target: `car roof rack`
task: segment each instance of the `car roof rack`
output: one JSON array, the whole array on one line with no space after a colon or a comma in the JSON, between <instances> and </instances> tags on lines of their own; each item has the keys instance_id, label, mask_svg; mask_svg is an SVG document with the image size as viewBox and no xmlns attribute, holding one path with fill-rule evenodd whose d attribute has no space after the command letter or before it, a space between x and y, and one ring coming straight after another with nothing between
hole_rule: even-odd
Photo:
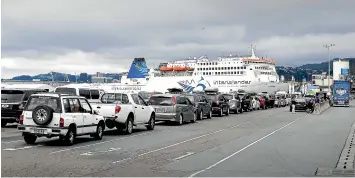
<instances>
[{"instance_id":1,"label":"car roof rack","mask_svg":"<svg viewBox=\"0 0 355 178\"><path fill-rule=\"evenodd\" d=\"M178 88L169 88L167 89L169 94L184 94L187 93L183 91L185 90Z\"/></svg>"}]
</instances>

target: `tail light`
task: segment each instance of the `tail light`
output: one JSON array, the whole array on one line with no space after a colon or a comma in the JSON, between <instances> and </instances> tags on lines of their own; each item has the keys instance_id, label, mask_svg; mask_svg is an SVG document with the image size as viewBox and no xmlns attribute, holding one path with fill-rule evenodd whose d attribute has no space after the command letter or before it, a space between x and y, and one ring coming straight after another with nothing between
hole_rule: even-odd
<instances>
[{"instance_id":1,"label":"tail light","mask_svg":"<svg viewBox=\"0 0 355 178\"><path fill-rule=\"evenodd\" d=\"M115 112L116 114L120 112L121 108L120 106L116 106L115 108Z\"/></svg>"},{"instance_id":2,"label":"tail light","mask_svg":"<svg viewBox=\"0 0 355 178\"><path fill-rule=\"evenodd\" d=\"M20 116L19 124L23 124L24 116L22 113Z\"/></svg>"},{"instance_id":3,"label":"tail light","mask_svg":"<svg viewBox=\"0 0 355 178\"><path fill-rule=\"evenodd\" d=\"M176 97L174 96L172 96L172 102L175 106L176 102Z\"/></svg>"},{"instance_id":4,"label":"tail light","mask_svg":"<svg viewBox=\"0 0 355 178\"><path fill-rule=\"evenodd\" d=\"M64 127L64 119L62 118L60 118L59 127Z\"/></svg>"}]
</instances>

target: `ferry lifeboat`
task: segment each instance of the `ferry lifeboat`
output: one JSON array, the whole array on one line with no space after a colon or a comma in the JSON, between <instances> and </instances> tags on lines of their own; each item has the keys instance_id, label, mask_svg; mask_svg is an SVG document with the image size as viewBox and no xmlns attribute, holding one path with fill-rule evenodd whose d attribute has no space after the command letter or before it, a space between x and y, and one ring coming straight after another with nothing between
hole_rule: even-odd
<instances>
[{"instance_id":1,"label":"ferry lifeboat","mask_svg":"<svg viewBox=\"0 0 355 178\"><path fill-rule=\"evenodd\" d=\"M160 70L161 71L173 71L173 68L171 67L163 66L165 67L161 67Z\"/></svg>"},{"instance_id":2,"label":"ferry lifeboat","mask_svg":"<svg viewBox=\"0 0 355 178\"><path fill-rule=\"evenodd\" d=\"M187 71L188 69L188 67L182 66L174 66L173 69L175 71Z\"/></svg>"}]
</instances>

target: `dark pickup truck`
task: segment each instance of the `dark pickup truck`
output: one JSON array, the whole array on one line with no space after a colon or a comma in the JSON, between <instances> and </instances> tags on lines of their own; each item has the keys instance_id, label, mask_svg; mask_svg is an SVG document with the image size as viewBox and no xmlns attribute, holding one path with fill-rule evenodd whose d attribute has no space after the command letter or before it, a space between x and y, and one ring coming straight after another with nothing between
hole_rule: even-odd
<instances>
[{"instance_id":1,"label":"dark pickup truck","mask_svg":"<svg viewBox=\"0 0 355 178\"><path fill-rule=\"evenodd\" d=\"M251 97L249 93L237 93L237 94L241 100L241 105L244 111L250 111L252 110Z\"/></svg>"}]
</instances>

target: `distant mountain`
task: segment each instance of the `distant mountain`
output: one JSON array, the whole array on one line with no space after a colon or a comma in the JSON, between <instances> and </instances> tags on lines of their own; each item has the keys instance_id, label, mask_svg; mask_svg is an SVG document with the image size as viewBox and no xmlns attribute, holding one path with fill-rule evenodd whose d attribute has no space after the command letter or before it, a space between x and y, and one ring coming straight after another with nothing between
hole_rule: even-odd
<instances>
[{"instance_id":1,"label":"distant mountain","mask_svg":"<svg viewBox=\"0 0 355 178\"><path fill-rule=\"evenodd\" d=\"M302 81L302 79L305 79L310 82L312 74L320 74L324 72L328 72L328 62L323 62L321 63L307 64L297 67L290 67L276 66L276 68L277 72L280 76L284 74L285 80L291 80L292 76L294 76L296 81ZM351 67L351 66L355 66L355 58L346 58L341 60L349 60L350 64L350 69ZM333 61L338 59L339 58L334 58L336 59L331 60L331 68L330 73L332 76L333 70Z\"/></svg>"},{"instance_id":2,"label":"distant mountain","mask_svg":"<svg viewBox=\"0 0 355 178\"><path fill-rule=\"evenodd\" d=\"M75 75L62 73L57 72L53 72L53 73L41 74L36 75L34 76L24 75L13 77L12 80L19 80L30 81L34 80L47 81L52 81L52 74L53 74L53 77L54 81L65 81L69 80L71 82L77 82L75 81L82 82L91 82L91 80L92 76L96 76L92 74L82 73L76 76ZM114 79L120 80L121 76L120 74L112 73L108 73L103 75L105 76L103 77L110 77Z\"/></svg>"},{"instance_id":3,"label":"distant mountain","mask_svg":"<svg viewBox=\"0 0 355 178\"><path fill-rule=\"evenodd\" d=\"M307 64L297 67L292 67L276 66L276 70L279 75L283 75L285 78L285 80L291 80L292 76L294 76L296 81L301 81L305 79L310 82L312 74L320 74L323 72L328 72L328 62L323 62L321 63ZM66 81L67 76L71 82L79 81L77 82L91 82L91 78L96 75L82 73L76 77L75 75L61 73L57 72L53 72L53 77L55 81ZM25 75L17 76L11 79L13 80L31 80L35 79L43 81L52 81L52 76L50 72L46 74L41 74L33 76ZM114 79L120 80L122 74L112 73L107 73L103 75L106 77L110 77ZM355 66L355 58L346 58L342 60L349 60L351 66ZM336 58L331 61L331 75L332 73L332 68L333 60L338 59Z\"/></svg>"}]
</instances>

